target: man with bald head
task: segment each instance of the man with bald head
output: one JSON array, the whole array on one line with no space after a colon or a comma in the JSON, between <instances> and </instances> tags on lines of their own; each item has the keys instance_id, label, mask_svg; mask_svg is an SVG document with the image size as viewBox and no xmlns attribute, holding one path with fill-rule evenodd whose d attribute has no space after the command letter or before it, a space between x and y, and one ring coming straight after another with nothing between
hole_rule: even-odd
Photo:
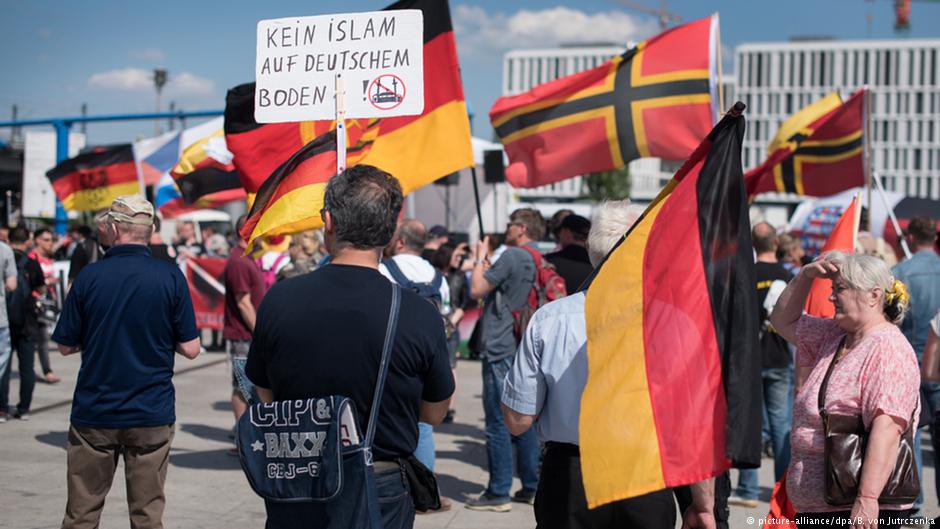
<instances>
[{"instance_id":1,"label":"man with bald head","mask_svg":"<svg viewBox=\"0 0 940 529\"><path fill-rule=\"evenodd\" d=\"M776 229L767 222L759 222L752 229L752 240L756 256L755 272L757 283L758 301L760 305L760 353L762 357L762 383L766 425L769 430L774 456L774 480L779 480L789 463L789 436L791 416L790 396L793 378L793 359L788 343L775 332L768 319L779 296L793 276L777 260L778 237ZM759 490L757 469L740 471L739 483L734 495L729 500L729 504L747 507L756 507Z\"/></svg>"},{"instance_id":2,"label":"man with bald head","mask_svg":"<svg viewBox=\"0 0 940 529\"><path fill-rule=\"evenodd\" d=\"M421 221L411 218L402 220L398 226L387 251L392 256L379 264L379 272L391 281L407 289L414 291L433 305L441 315L446 317L450 312L450 287L441 273L422 256L428 237L428 231ZM424 422L418 422L419 439L415 452L416 458L433 471L435 462L435 448L432 425ZM442 499L442 510L447 510L451 503Z\"/></svg>"}]
</instances>

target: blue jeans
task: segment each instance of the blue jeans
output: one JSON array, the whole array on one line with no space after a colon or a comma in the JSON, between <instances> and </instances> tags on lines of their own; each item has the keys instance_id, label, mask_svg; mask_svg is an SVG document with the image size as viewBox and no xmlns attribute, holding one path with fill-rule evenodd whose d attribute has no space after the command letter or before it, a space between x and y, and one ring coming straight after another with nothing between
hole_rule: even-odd
<instances>
[{"instance_id":1,"label":"blue jeans","mask_svg":"<svg viewBox=\"0 0 940 529\"><path fill-rule=\"evenodd\" d=\"M380 510L384 529L410 529L414 526L415 512L413 500L403 472L388 472L376 473L376 483Z\"/></svg>"},{"instance_id":2,"label":"blue jeans","mask_svg":"<svg viewBox=\"0 0 940 529\"><path fill-rule=\"evenodd\" d=\"M34 367L36 351L36 330L29 328L10 330L12 347L16 350L17 356L20 382L19 387L19 401L16 407L18 412L25 413L29 411L35 383ZM9 412L9 390L12 367L12 360L7 363L6 368L0 381L0 411Z\"/></svg>"},{"instance_id":3,"label":"blue jeans","mask_svg":"<svg viewBox=\"0 0 940 529\"><path fill-rule=\"evenodd\" d=\"M10 339L10 332L9 327L0 329L0 377L4 376L11 360L11 353L12 351ZM6 411L4 408L0 411Z\"/></svg>"},{"instance_id":4,"label":"blue jeans","mask_svg":"<svg viewBox=\"0 0 940 529\"><path fill-rule=\"evenodd\" d=\"M513 361L513 356L491 362L484 357L482 360L483 398L487 455L489 470L489 479L487 491L491 496L508 498L513 476L513 461L512 444L516 443L516 456L519 475L524 489L536 491L538 482L540 447L534 428L519 437L511 436L503 420L500 405L503 383Z\"/></svg>"},{"instance_id":5,"label":"blue jeans","mask_svg":"<svg viewBox=\"0 0 940 529\"><path fill-rule=\"evenodd\" d=\"M769 432L774 454L774 472L775 480L779 480L789 464L790 458L790 450L789 435L792 416L792 398L793 368L769 368L762 370L763 405L767 422L766 426ZM745 499L757 499L759 492L758 469L745 469L739 471L739 480L735 495Z\"/></svg>"},{"instance_id":6,"label":"blue jeans","mask_svg":"<svg viewBox=\"0 0 940 529\"><path fill-rule=\"evenodd\" d=\"M923 382L921 385L921 406L925 408L928 413L928 417L932 418L937 411L940 404L940 383L932 382ZM921 450L921 428L930 424L919 424L919 429L914 434L914 448L915 460L919 477L923 476L923 460ZM921 492L914 504L913 509L920 509L924 502L923 486ZM938 496L938 501L940 501L940 472L935 475L935 483ZM932 435L939 432L931 432Z\"/></svg>"},{"instance_id":7,"label":"blue jeans","mask_svg":"<svg viewBox=\"0 0 940 529\"><path fill-rule=\"evenodd\" d=\"M433 472L435 464L435 445L433 437L433 428L430 424L419 422L418 427L419 436L417 445L414 454L417 459L429 469Z\"/></svg>"}]
</instances>

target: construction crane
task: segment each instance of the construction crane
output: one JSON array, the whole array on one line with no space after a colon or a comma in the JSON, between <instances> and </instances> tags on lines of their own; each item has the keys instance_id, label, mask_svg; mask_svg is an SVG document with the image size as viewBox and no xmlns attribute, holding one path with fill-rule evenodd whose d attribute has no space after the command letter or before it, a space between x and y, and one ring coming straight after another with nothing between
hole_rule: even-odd
<instances>
[{"instance_id":1,"label":"construction crane","mask_svg":"<svg viewBox=\"0 0 940 529\"><path fill-rule=\"evenodd\" d=\"M905 34L910 31L911 23L912 2L925 3L938 3L940 0L890 0L893 5L895 17L894 30L896 34ZM872 30L873 15L869 12L866 16L867 26L868 30L867 33L870 38ZM875 0L867 0L870 5Z\"/></svg>"},{"instance_id":2,"label":"construction crane","mask_svg":"<svg viewBox=\"0 0 940 529\"><path fill-rule=\"evenodd\" d=\"M620 4L628 8L648 14L656 16L658 18L661 31L665 31L673 23L677 23L681 21L681 16L668 10L668 5L667 0L661 0L659 9L628 0L615 0Z\"/></svg>"}]
</instances>

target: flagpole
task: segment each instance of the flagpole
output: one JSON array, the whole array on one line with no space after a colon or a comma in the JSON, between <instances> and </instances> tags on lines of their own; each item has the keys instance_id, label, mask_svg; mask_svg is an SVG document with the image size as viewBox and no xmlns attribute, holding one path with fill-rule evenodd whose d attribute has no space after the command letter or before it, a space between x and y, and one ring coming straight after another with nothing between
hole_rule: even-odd
<instances>
[{"instance_id":1,"label":"flagpole","mask_svg":"<svg viewBox=\"0 0 940 529\"><path fill-rule=\"evenodd\" d=\"M863 132L864 136L864 155L863 160L865 175L867 198L867 204L869 212L869 222L868 231L871 231L871 226L872 192L871 183L873 176L871 156L871 91L867 85L865 88L865 100L864 111L865 115Z\"/></svg>"},{"instance_id":2,"label":"flagpole","mask_svg":"<svg viewBox=\"0 0 940 529\"><path fill-rule=\"evenodd\" d=\"M485 235L482 221L481 204L479 195L476 171L476 162L474 161L471 167L471 172L477 217L479 234L479 240L482 241ZM495 193L494 198L495 200Z\"/></svg>"},{"instance_id":3,"label":"flagpole","mask_svg":"<svg viewBox=\"0 0 940 529\"><path fill-rule=\"evenodd\" d=\"M345 94L344 83L341 72L336 74L335 98L336 108L335 114L336 128L337 160L337 175L346 169L346 161L347 141L345 125Z\"/></svg>"},{"instance_id":4,"label":"flagpole","mask_svg":"<svg viewBox=\"0 0 940 529\"><path fill-rule=\"evenodd\" d=\"M882 199L901 245L901 246L906 258L911 258L912 255L900 227L899 223L892 207L889 202L881 182L877 175L873 173L873 180L878 191ZM871 222L871 213L869 213L869 225Z\"/></svg>"},{"instance_id":5,"label":"flagpole","mask_svg":"<svg viewBox=\"0 0 940 529\"><path fill-rule=\"evenodd\" d=\"M146 188L144 180L143 175L142 169L139 157L137 153L137 147L136 143L132 145L132 151L134 158L136 173L137 178L140 190L140 194L146 198Z\"/></svg>"},{"instance_id":6,"label":"flagpole","mask_svg":"<svg viewBox=\"0 0 940 529\"><path fill-rule=\"evenodd\" d=\"M717 63L717 91L719 100L718 105L714 106L716 110L717 118L721 119L721 113L725 106L722 78L723 71L722 66L720 30L720 22L718 13L715 13L714 16L716 20L716 32L715 39Z\"/></svg>"},{"instance_id":7,"label":"flagpole","mask_svg":"<svg viewBox=\"0 0 940 529\"><path fill-rule=\"evenodd\" d=\"M853 223L853 251L857 251L858 247L858 236L860 229L861 207L861 192L857 192L854 198L855 204ZM871 208L869 204L869 223L870 225L871 212Z\"/></svg>"}]
</instances>

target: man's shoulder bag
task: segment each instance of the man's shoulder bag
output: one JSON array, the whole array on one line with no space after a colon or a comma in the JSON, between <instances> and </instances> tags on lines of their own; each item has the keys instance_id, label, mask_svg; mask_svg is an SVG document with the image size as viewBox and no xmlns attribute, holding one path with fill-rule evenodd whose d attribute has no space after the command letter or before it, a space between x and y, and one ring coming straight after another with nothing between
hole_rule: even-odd
<instances>
[{"instance_id":1,"label":"man's shoulder bag","mask_svg":"<svg viewBox=\"0 0 940 529\"><path fill-rule=\"evenodd\" d=\"M323 504L324 513L323 520L310 520L310 527L336 529L355 528L378 529L382 527L372 454L373 441L399 315L400 301L400 288L393 285L391 306L371 409L364 438L359 435L354 404L350 399L337 395L323 397L253 404L240 418L237 429L239 458L250 485L258 495L271 502L315 502Z\"/></svg>"},{"instance_id":2,"label":"man's shoulder bag","mask_svg":"<svg viewBox=\"0 0 940 529\"><path fill-rule=\"evenodd\" d=\"M861 416L829 413L825 407L825 401L827 385L834 368L838 362L837 358L840 345L829 367L820 387L818 398L818 409L823 422L825 437L824 453L825 461L825 500L829 505L849 507L854 504L858 495L869 434L866 430ZM878 500L882 504L900 505L914 502L920 491L920 484L914 459L913 424L913 411L907 427L901 436L895 466Z\"/></svg>"}]
</instances>

